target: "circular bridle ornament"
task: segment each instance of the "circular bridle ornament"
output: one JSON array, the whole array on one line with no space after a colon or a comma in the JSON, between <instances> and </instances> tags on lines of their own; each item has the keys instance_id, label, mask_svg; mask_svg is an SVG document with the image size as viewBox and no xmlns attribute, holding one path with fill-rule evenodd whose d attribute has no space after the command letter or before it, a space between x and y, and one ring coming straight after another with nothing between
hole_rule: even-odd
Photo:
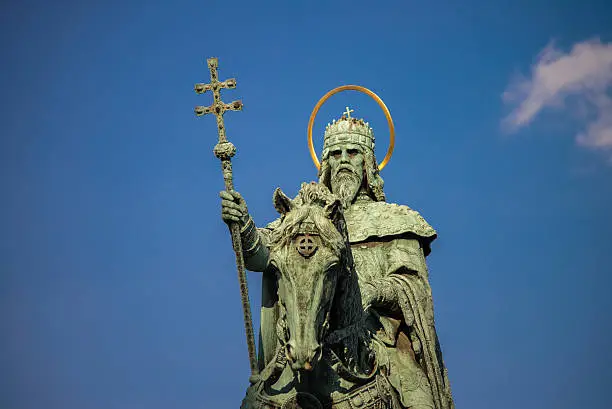
<instances>
[{"instance_id":1,"label":"circular bridle ornament","mask_svg":"<svg viewBox=\"0 0 612 409\"><path fill-rule=\"evenodd\" d=\"M316 104L311 114L308 125L308 144L310 153L313 161L318 170L320 167L320 163L317 157L314 147L312 135L312 130L315 118L321 106L333 95L343 91L352 90L361 92L371 97L376 101L383 111L386 117L389 128L390 136L390 143L385 157L378 167L379 171L383 169L389 161L393 153L395 140L395 131L394 126L390 112L380 97L370 90L364 87L356 85L345 85L333 89L324 95Z\"/></svg>"},{"instance_id":2,"label":"circular bridle ornament","mask_svg":"<svg viewBox=\"0 0 612 409\"><path fill-rule=\"evenodd\" d=\"M300 255L304 257L304 258L308 258L314 254L318 246L312 235L307 234L303 234L296 237L295 241L296 243L296 249Z\"/></svg>"}]
</instances>

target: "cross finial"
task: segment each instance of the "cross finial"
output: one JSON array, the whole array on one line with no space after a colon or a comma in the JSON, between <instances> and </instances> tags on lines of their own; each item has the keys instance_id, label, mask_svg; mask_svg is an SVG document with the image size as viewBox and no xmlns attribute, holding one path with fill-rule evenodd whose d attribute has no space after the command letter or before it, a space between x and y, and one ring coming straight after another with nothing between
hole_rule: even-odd
<instances>
[{"instance_id":1,"label":"cross finial","mask_svg":"<svg viewBox=\"0 0 612 409\"><path fill-rule=\"evenodd\" d=\"M218 59L213 57L206 60L210 72L211 82L207 84L201 83L196 84L194 89L196 93L201 94L211 91L213 92L213 104L209 106L195 106L195 115L200 116L213 113L216 116L217 122L220 146L224 146L229 147L225 131L223 118L224 112L229 110L236 111L242 110L243 105L240 100L234 101L228 104L221 101L220 93L221 89L232 89L236 87L236 80L233 78L223 81L219 81L217 72L218 64Z\"/></svg>"},{"instance_id":2,"label":"cross finial","mask_svg":"<svg viewBox=\"0 0 612 409\"><path fill-rule=\"evenodd\" d=\"M348 105L346 108L346 111L342 114L346 114L346 115L349 120L351 118L350 113L355 111L351 109L349 109Z\"/></svg>"}]
</instances>

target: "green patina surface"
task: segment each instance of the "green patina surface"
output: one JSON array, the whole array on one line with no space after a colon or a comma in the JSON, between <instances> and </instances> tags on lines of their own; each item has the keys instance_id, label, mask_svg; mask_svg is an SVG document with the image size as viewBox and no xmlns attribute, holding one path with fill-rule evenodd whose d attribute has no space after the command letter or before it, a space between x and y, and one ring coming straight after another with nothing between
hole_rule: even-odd
<instances>
[{"instance_id":1,"label":"green patina surface","mask_svg":"<svg viewBox=\"0 0 612 409\"><path fill-rule=\"evenodd\" d=\"M437 233L419 213L406 206L387 203L374 154L374 134L368 124L360 119L344 116L327 126L318 183L303 184L296 198L290 199L277 189L272 201L281 217L260 229L249 215L245 200L235 192L222 192L222 217L227 223L239 223L246 268L262 273L263 285L258 365L259 374L251 377L251 385L243 402L243 408L423 408L454 409L447 373L435 329L432 294L428 279L426 259Z\"/></svg>"}]
</instances>

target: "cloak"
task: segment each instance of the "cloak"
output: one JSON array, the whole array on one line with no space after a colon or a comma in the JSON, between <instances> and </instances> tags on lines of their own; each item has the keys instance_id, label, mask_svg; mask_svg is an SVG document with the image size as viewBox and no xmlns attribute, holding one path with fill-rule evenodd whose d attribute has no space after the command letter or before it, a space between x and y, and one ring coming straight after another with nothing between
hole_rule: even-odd
<instances>
[{"instance_id":1,"label":"cloak","mask_svg":"<svg viewBox=\"0 0 612 409\"><path fill-rule=\"evenodd\" d=\"M389 369L389 380L398 392L405 408L421 405L430 406L432 398L435 409L454 409L448 378L434 324L433 303L425 258L430 252L430 244L437 236L435 231L418 212L406 206L382 202L358 201L344 212L354 259L360 283L368 280L382 282L393 287L397 298L397 305L394 314L383 311L372 311L380 330L375 335L380 344L384 344L387 353L380 354L384 363ZM279 316L276 279L273 273L264 270L262 280L262 295L261 324L259 342L259 367L262 371L276 356L278 350L277 323ZM259 229L263 245L268 245L268 236L281 222L277 219L264 228ZM419 398L418 387L431 389L431 397ZM412 370L415 361L422 370Z\"/></svg>"}]
</instances>

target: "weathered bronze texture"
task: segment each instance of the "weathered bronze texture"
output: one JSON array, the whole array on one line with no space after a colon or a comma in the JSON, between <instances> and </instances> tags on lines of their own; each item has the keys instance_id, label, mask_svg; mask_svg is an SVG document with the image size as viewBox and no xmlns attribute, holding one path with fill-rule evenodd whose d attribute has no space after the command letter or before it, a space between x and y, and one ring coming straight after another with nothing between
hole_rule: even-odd
<instances>
[{"instance_id":1,"label":"weathered bronze texture","mask_svg":"<svg viewBox=\"0 0 612 409\"><path fill-rule=\"evenodd\" d=\"M387 202L380 171L390 157L394 142L393 122L387 114L392 136L389 152L379 167L374 152L374 133L368 122L350 115L355 111L348 108L345 113L326 127L322 152L318 166L318 182L303 183L297 196L292 200L279 189L274 192L273 203L280 217L262 228L257 228L241 195L232 189L230 166L225 191L221 192L222 219L230 226L235 252L242 251L244 262L236 254L240 278L245 268L262 274L262 298L258 361L242 404L242 409L454 409L450 385L435 327L432 295L426 259L438 234L418 212L406 206ZM236 150L225 139L223 123L219 119L227 105L216 98L213 106L200 108L198 112L216 113L218 120L220 141L214 152L225 164ZM365 92L363 87L343 86L329 92L315 107L309 123L309 146L314 159L311 130L316 112L326 98L337 92L352 89ZM210 84L199 84L196 89L218 91L219 84L214 82ZM247 327L248 343L252 342L252 330ZM243 307L249 296L243 291ZM253 369L252 346L248 346Z\"/></svg>"}]
</instances>

